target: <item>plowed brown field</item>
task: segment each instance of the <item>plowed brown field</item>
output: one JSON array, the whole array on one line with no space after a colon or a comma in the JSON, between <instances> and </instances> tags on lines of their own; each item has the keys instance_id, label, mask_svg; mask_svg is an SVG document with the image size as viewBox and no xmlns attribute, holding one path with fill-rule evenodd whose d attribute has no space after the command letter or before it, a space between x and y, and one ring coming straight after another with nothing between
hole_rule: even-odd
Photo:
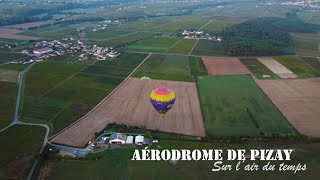
<instances>
[{"instance_id":1,"label":"plowed brown field","mask_svg":"<svg viewBox=\"0 0 320 180\"><path fill-rule=\"evenodd\" d=\"M205 136L205 133L196 84L191 82L166 81L162 80L155 80L147 81L134 78L130 78L122 85L109 97L103 102L93 111L85 117L53 138L50 142L79 147L84 146L87 142L91 140L95 132L100 132L110 123L114 122L120 124L125 124L133 126L144 126L148 129L166 132L196 136ZM165 86L170 88L176 93L176 102L172 109L166 114L164 119L161 119L157 111L154 109L149 101L149 94L155 87Z\"/></svg>"},{"instance_id":2,"label":"plowed brown field","mask_svg":"<svg viewBox=\"0 0 320 180\"><path fill-rule=\"evenodd\" d=\"M291 123L301 134L306 135L312 137L320 137L320 95L319 91L320 87L320 81L319 77L314 79L293 79L289 80L285 79L279 80L257 80L258 85L259 85L272 101L286 117Z\"/></svg>"},{"instance_id":3,"label":"plowed brown field","mask_svg":"<svg viewBox=\"0 0 320 180\"><path fill-rule=\"evenodd\" d=\"M208 71L208 74L211 75L227 75L246 74L250 74L249 70L241 63L239 59L235 58L231 58L227 57L228 58L223 57L219 58L215 58L203 57L203 61Z\"/></svg>"}]
</instances>

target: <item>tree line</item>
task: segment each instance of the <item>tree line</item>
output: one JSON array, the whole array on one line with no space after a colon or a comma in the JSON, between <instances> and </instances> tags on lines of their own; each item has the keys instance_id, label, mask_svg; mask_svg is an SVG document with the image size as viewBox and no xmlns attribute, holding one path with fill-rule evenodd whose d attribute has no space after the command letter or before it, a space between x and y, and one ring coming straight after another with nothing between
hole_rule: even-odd
<instances>
[{"instance_id":1,"label":"tree line","mask_svg":"<svg viewBox=\"0 0 320 180\"><path fill-rule=\"evenodd\" d=\"M225 29L221 32L223 39L222 46L227 54L233 56L252 56L271 55L294 54L294 47L292 38L289 32L297 32L312 33L319 32L320 29L318 25L310 24L304 22L298 19L294 18L285 18L267 17L250 20L233 26Z\"/></svg>"}]
</instances>

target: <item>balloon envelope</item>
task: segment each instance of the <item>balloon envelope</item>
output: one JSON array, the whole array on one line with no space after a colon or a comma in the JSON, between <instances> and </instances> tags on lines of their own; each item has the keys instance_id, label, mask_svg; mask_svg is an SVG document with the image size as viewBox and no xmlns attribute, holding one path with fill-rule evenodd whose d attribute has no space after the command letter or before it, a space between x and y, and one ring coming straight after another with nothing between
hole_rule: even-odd
<instances>
[{"instance_id":1,"label":"balloon envelope","mask_svg":"<svg viewBox=\"0 0 320 180\"><path fill-rule=\"evenodd\" d=\"M166 87L160 87L153 90L150 95L150 101L153 106L159 113L163 115L168 111L171 109L174 104L175 100L175 93L170 89Z\"/></svg>"}]
</instances>

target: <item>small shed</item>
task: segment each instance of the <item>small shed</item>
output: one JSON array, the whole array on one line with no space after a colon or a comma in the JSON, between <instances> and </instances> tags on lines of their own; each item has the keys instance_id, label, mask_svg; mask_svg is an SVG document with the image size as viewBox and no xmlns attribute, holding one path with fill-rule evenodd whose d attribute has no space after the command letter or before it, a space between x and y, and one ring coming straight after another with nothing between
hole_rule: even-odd
<instances>
[{"instance_id":1,"label":"small shed","mask_svg":"<svg viewBox=\"0 0 320 180\"><path fill-rule=\"evenodd\" d=\"M142 145L144 142L144 136L140 135L139 135L135 137L135 144L140 145Z\"/></svg>"},{"instance_id":2,"label":"small shed","mask_svg":"<svg viewBox=\"0 0 320 180\"><path fill-rule=\"evenodd\" d=\"M121 133L117 133L113 134L110 136L109 143L112 144L125 144L126 140L126 135L125 135Z\"/></svg>"},{"instance_id":3,"label":"small shed","mask_svg":"<svg viewBox=\"0 0 320 180\"><path fill-rule=\"evenodd\" d=\"M134 137L132 136L127 136L126 143L127 144L133 144L133 141Z\"/></svg>"}]
</instances>

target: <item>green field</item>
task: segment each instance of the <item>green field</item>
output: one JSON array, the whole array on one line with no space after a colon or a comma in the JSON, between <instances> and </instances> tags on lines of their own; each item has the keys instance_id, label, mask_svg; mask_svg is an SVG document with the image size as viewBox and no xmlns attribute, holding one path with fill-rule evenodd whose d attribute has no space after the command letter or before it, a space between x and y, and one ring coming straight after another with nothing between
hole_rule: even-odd
<instances>
[{"instance_id":1,"label":"green field","mask_svg":"<svg viewBox=\"0 0 320 180\"><path fill-rule=\"evenodd\" d=\"M122 22L117 28L122 31L139 31L152 30L152 28L154 28L165 25L166 24L170 23L174 21L174 19L168 18L154 18L152 19L146 19L137 21L127 22Z\"/></svg>"},{"instance_id":2,"label":"green field","mask_svg":"<svg viewBox=\"0 0 320 180\"><path fill-rule=\"evenodd\" d=\"M29 56L20 53L10 52L1 52L0 50L0 64L7 62L10 62L11 61L20 59L28 57Z\"/></svg>"},{"instance_id":3,"label":"green field","mask_svg":"<svg viewBox=\"0 0 320 180\"><path fill-rule=\"evenodd\" d=\"M270 70L259 61L255 58L240 58L240 61L254 74L256 78L261 79L278 79L279 77ZM263 75L270 75L270 78L263 78Z\"/></svg>"},{"instance_id":4,"label":"green field","mask_svg":"<svg viewBox=\"0 0 320 180\"><path fill-rule=\"evenodd\" d=\"M85 73L101 75L115 77L119 77L124 78L128 76L132 71L131 69L127 68L113 67L93 65L94 66L90 66L82 71L81 72Z\"/></svg>"},{"instance_id":5,"label":"green field","mask_svg":"<svg viewBox=\"0 0 320 180\"><path fill-rule=\"evenodd\" d=\"M132 68L132 69L136 67L146 58L148 54L136 53L129 53L123 52L116 58L110 58L105 61L98 61L94 64L96 65L107 66L117 67Z\"/></svg>"},{"instance_id":6,"label":"green field","mask_svg":"<svg viewBox=\"0 0 320 180\"><path fill-rule=\"evenodd\" d=\"M320 59L319 59L315 57L301 57L301 60L305 62L305 63L310 65L312 67L318 70L319 72L320 70Z\"/></svg>"},{"instance_id":7,"label":"green field","mask_svg":"<svg viewBox=\"0 0 320 180\"><path fill-rule=\"evenodd\" d=\"M61 111L69 106L70 106L70 104L66 102L50 99L38 97L25 96L23 100L24 104L22 108L22 116L24 121L33 122L47 123L55 117L55 115Z\"/></svg>"},{"instance_id":8,"label":"green field","mask_svg":"<svg viewBox=\"0 0 320 180\"><path fill-rule=\"evenodd\" d=\"M16 125L11 127L0 134L1 155L0 158L0 179L26 179L27 174L32 165L35 156L38 152L42 144L43 138L45 134L45 129L41 127L24 126Z\"/></svg>"},{"instance_id":9,"label":"green field","mask_svg":"<svg viewBox=\"0 0 320 180\"><path fill-rule=\"evenodd\" d=\"M86 65L81 64L67 63L63 62L59 62L45 61L46 62L38 63L30 70L30 72L45 73L54 74L65 75L69 76L77 72L86 67Z\"/></svg>"},{"instance_id":10,"label":"green field","mask_svg":"<svg viewBox=\"0 0 320 180\"><path fill-rule=\"evenodd\" d=\"M9 63L11 64L4 64L0 65L0 69L7 69L11 70L22 71L26 66L27 65L19 64L13 64Z\"/></svg>"},{"instance_id":11,"label":"green field","mask_svg":"<svg viewBox=\"0 0 320 180\"><path fill-rule=\"evenodd\" d=\"M143 63L133 75L133 77L141 78L143 76L147 76L153 79L173 80L180 81L194 81L194 76L207 74L207 73L201 59L196 57L188 56L166 55L153 54Z\"/></svg>"},{"instance_id":12,"label":"green field","mask_svg":"<svg viewBox=\"0 0 320 180\"><path fill-rule=\"evenodd\" d=\"M180 39L181 38L163 37L156 37L149 39L133 44L126 49L130 51L147 52L158 53L162 52L166 52L169 48L177 43Z\"/></svg>"},{"instance_id":13,"label":"green field","mask_svg":"<svg viewBox=\"0 0 320 180\"><path fill-rule=\"evenodd\" d=\"M153 31L170 32L176 32L181 31L187 29L199 29L211 20L203 19L193 18L189 18L187 19L178 19L176 20L172 23L164 25L159 27L153 28Z\"/></svg>"},{"instance_id":14,"label":"green field","mask_svg":"<svg viewBox=\"0 0 320 180\"><path fill-rule=\"evenodd\" d=\"M128 45L132 43L138 42L138 41L142 40L147 39L154 36L155 35L154 33L146 32L138 32L136 33L124 36L116 37L108 39L109 40L100 41L96 44L102 45L100 46L118 47Z\"/></svg>"},{"instance_id":15,"label":"green field","mask_svg":"<svg viewBox=\"0 0 320 180\"><path fill-rule=\"evenodd\" d=\"M278 57L274 57L275 61L276 60L297 75L302 78L306 78L319 77L320 75L320 73L318 72L310 66L304 63L299 57L295 56L280 56Z\"/></svg>"},{"instance_id":16,"label":"green field","mask_svg":"<svg viewBox=\"0 0 320 180\"><path fill-rule=\"evenodd\" d=\"M169 53L176 54L189 54L192 49L194 46L196 42L196 40L194 39L183 39L175 45L169 49L168 50L167 52Z\"/></svg>"},{"instance_id":17,"label":"green field","mask_svg":"<svg viewBox=\"0 0 320 180\"><path fill-rule=\"evenodd\" d=\"M45 39L57 39L65 37L74 36L75 36L77 32L76 30L79 29L83 29L87 27L89 27L93 25L91 22L84 22L82 23L78 23L74 24L70 23L71 24L64 23L51 25L38 28L18 33L20 35L24 35L37 37Z\"/></svg>"},{"instance_id":18,"label":"green field","mask_svg":"<svg viewBox=\"0 0 320 180\"><path fill-rule=\"evenodd\" d=\"M217 42L209 40L199 40L195 47L191 53L193 55L211 56L225 56L225 54L219 42Z\"/></svg>"},{"instance_id":19,"label":"green field","mask_svg":"<svg viewBox=\"0 0 320 180\"><path fill-rule=\"evenodd\" d=\"M238 19L240 20L235 19L237 18L233 19L224 18L223 20L219 19L215 19L210 23L201 30L203 30L208 33L220 33L224 28L229 27L235 24L237 24L243 21L244 20Z\"/></svg>"},{"instance_id":20,"label":"green field","mask_svg":"<svg viewBox=\"0 0 320 180\"><path fill-rule=\"evenodd\" d=\"M85 38L87 39L99 41L106 40L110 38L118 37L119 36L123 36L127 34L134 33L129 31L118 30L117 28L111 27L110 29L109 25L107 28L103 30L99 30L94 32L93 30L92 32L92 28L89 29L87 34Z\"/></svg>"},{"instance_id":21,"label":"green field","mask_svg":"<svg viewBox=\"0 0 320 180\"><path fill-rule=\"evenodd\" d=\"M319 144L272 144L228 144L182 141L172 141L164 140L156 144L151 146L150 149L157 149L161 150L166 149L200 149L223 149L223 156L226 157L226 149L254 149L258 147L265 149L284 149L290 147L296 149L301 149L301 151L294 151L292 160L286 164L296 165L297 163L307 164L307 171L294 173L292 171L280 172L277 169L273 172L260 170L247 172L243 170L237 171L234 168L238 161L228 161L224 160L222 164L231 164L233 167L231 171L226 171L212 172L213 165L214 161L178 161L175 165L167 161L131 161L135 149L128 148L109 150L97 154L93 154L92 157L99 157L102 159L96 160L89 160L51 161L49 162L53 168L49 175L48 179L64 179L67 173L69 178L74 179L128 179L136 180L145 179L173 179L182 180L186 179L197 180L201 177L201 179L248 179L248 177L253 177L257 179L283 179L287 178L294 179L298 178L310 179L314 179L314 176L319 176L320 169L319 164L320 157L318 152L320 149ZM266 161L247 161L243 164L250 164L253 162L261 167L267 163ZM277 165L282 162L273 162Z\"/></svg>"},{"instance_id":22,"label":"green field","mask_svg":"<svg viewBox=\"0 0 320 180\"><path fill-rule=\"evenodd\" d=\"M66 79L71 75L77 72L86 67L86 65L80 64L60 62L46 61L47 62L38 63L27 73L25 83L24 94L27 96L40 96L46 93L60 83Z\"/></svg>"},{"instance_id":23,"label":"green field","mask_svg":"<svg viewBox=\"0 0 320 180\"><path fill-rule=\"evenodd\" d=\"M14 113L16 101L17 91L18 85L15 83L10 82L6 82L0 81L0 125L0 129L10 124L13 120Z\"/></svg>"},{"instance_id":24,"label":"green field","mask_svg":"<svg viewBox=\"0 0 320 180\"><path fill-rule=\"evenodd\" d=\"M251 78L250 76L244 75L240 76L201 76L196 79L204 120L205 126L208 136L212 137L249 136L255 136L271 134L288 133L293 133L295 132L293 128L279 111L259 88Z\"/></svg>"}]
</instances>

